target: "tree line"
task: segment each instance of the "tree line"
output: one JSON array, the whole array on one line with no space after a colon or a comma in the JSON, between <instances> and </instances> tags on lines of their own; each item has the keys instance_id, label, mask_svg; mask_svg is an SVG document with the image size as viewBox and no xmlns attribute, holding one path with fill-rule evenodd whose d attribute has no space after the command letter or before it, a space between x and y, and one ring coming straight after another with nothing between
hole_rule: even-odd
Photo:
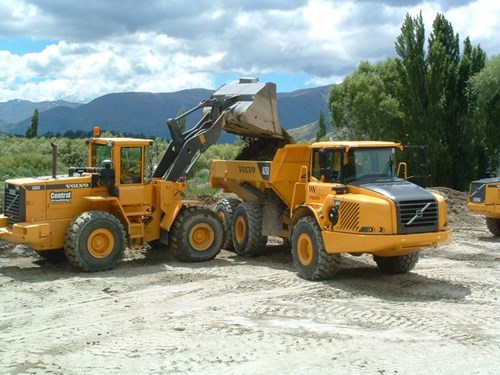
<instances>
[{"instance_id":1,"label":"tree line","mask_svg":"<svg viewBox=\"0 0 500 375\"><path fill-rule=\"evenodd\" d=\"M492 164L498 163L500 132L500 56L488 58L480 46L474 46L467 36L460 49L459 35L455 33L451 24L439 13L433 21L432 31L426 41L422 14L416 17L406 16L395 44L397 58L390 58L375 64L363 61L354 73L350 75L340 84L332 87L328 101L331 119L335 131L347 128L349 139L393 140L408 145L425 145L432 186L446 186L457 189L465 190L471 180L487 176Z\"/></svg>"}]
</instances>

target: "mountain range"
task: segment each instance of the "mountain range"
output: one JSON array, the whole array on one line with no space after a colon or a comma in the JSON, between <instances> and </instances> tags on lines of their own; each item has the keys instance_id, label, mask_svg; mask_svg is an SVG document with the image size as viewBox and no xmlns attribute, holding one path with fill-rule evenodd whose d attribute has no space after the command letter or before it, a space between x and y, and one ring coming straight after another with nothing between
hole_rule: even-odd
<instances>
[{"instance_id":1,"label":"mountain range","mask_svg":"<svg viewBox=\"0 0 500 375\"><path fill-rule=\"evenodd\" d=\"M143 134L149 137L171 138L166 124L166 120L177 115L180 109L186 111L194 107L202 100L210 98L213 91L206 89L188 89L170 93L158 93L136 92L114 93L104 95L84 104L65 101L40 102L36 103L18 99L0 103L0 132L11 134L24 135L29 124L34 110L38 108L39 112L38 134L42 135L49 132L62 134L70 130L76 131L80 130L89 131L97 124L104 130L112 130L126 133ZM308 135L314 133L314 124L318 121L321 111L328 120L327 100L331 85L314 88L298 90L293 92L277 94L278 110L282 127L287 131L307 125L309 130ZM201 115L201 110L199 115L192 115L187 117L187 124L190 128L198 121ZM219 143L233 142L235 137L224 132Z\"/></svg>"}]
</instances>

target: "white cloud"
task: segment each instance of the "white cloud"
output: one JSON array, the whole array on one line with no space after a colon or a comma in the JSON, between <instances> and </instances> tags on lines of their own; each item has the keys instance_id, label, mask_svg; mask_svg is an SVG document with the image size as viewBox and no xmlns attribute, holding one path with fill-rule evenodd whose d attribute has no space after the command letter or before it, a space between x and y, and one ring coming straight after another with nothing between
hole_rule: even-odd
<instances>
[{"instance_id":1,"label":"white cloud","mask_svg":"<svg viewBox=\"0 0 500 375\"><path fill-rule=\"evenodd\" d=\"M480 44L490 54L499 54L499 31L500 5L490 0L467 1L419 0L394 1L262 0L199 0L191 3L184 0L150 1L147 6L134 0L123 0L118 7L115 1L68 2L47 0L4 0L0 5L0 35L56 41L41 51L19 55L3 50L0 37L0 101L21 98L35 101L54 99L85 101L110 92L131 91L163 92L196 87L214 88L218 75L234 74L255 76L272 73L302 77L302 85L320 85L338 82L345 75L351 73L362 60L375 61L394 55L394 43L406 14L415 16L422 10L428 33L437 12L444 13L462 39L469 34L473 44Z\"/></svg>"}]
</instances>

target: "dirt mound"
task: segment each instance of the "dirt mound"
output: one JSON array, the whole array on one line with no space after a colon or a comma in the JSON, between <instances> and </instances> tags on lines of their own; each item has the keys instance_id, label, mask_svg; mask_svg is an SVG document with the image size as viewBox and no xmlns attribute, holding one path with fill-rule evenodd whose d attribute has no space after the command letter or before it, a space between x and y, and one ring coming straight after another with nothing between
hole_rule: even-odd
<instances>
[{"instance_id":1,"label":"dirt mound","mask_svg":"<svg viewBox=\"0 0 500 375\"><path fill-rule=\"evenodd\" d=\"M254 160L261 161L272 160L275 154L278 149L283 147L287 144L295 143L295 141L284 129L283 132L284 138L282 139L258 138L242 137L245 143L245 145L235 159L238 160Z\"/></svg>"},{"instance_id":2,"label":"dirt mound","mask_svg":"<svg viewBox=\"0 0 500 375\"><path fill-rule=\"evenodd\" d=\"M449 223L452 228L465 228L463 227L476 228L485 225L483 216L472 214L467 207L467 193L458 191L445 187L431 187L426 190L437 192L445 198L448 205L448 219Z\"/></svg>"}]
</instances>

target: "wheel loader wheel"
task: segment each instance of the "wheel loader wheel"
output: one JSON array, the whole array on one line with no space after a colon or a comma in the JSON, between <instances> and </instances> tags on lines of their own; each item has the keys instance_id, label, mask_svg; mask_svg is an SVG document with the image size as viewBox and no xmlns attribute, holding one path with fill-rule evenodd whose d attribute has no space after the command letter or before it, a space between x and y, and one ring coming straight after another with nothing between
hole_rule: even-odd
<instances>
[{"instance_id":1,"label":"wheel loader wheel","mask_svg":"<svg viewBox=\"0 0 500 375\"><path fill-rule=\"evenodd\" d=\"M487 227L491 233L495 236L499 237L500 235L500 219L488 218L486 218L486 223Z\"/></svg>"},{"instance_id":2,"label":"wheel loader wheel","mask_svg":"<svg viewBox=\"0 0 500 375\"><path fill-rule=\"evenodd\" d=\"M232 224L232 240L234 245L234 249L237 254L241 256L255 256L264 251L267 243L267 236L262 236L262 206L252 202L243 202L235 209Z\"/></svg>"},{"instance_id":3,"label":"wheel loader wheel","mask_svg":"<svg viewBox=\"0 0 500 375\"><path fill-rule=\"evenodd\" d=\"M313 217L303 217L298 221L293 232L292 239L292 257L296 268L300 276L309 280L322 280L332 278L338 271L340 263L340 254L330 254L326 252L320 228L316 221Z\"/></svg>"},{"instance_id":4,"label":"wheel loader wheel","mask_svg":"<svg viewBox=\"0 0 500 375\"><path fill-rule=\"evenodd\" d=\"M69 263L76 268L86 271L101 271L113 268L121 259L126 246L125 231L121 222L114 216L108 212L96 211L90 211L82 214L69 225L65 238L65 243L64 252Z\"/></svg>"},{"instance_id":5,"label":"wheel loader wheel","mask_svg":"<svg viewBox=\"0 0 500 375\"><path fill-rule=\"evenodd\" d=\"M198 207L188 207L179 214L174 222L170 232L170 246L175 257L179 260L189 262L205 261L212 259L220 252L223 239L223 229L222 224L217 214L208 208Z\"/></svg>"},{"instance_id":6,"label":"wheel loader wheel","mask_svg":"<svg viewBox=\"0 0 500 375\"><path fill-rule=\"evenodd\" d=\"M419 259L419 251L399 256L386 257L378 256L374 255L373 258L377 265L380 270L385 273L392 274L397 274L406 273L413 269L417 263Z\"/></svg>"},{"instance_id":7,"label":"wheel loader wheel","mask_svg":"<svg viewBox=\"0 0 500 375\"><path fill-rule=\"evenodd\" d=\"M234 250L234 245L232 239L232 223L235 209L241 202L241 200L234 198L222 198L217 204L215 210L222 222L224 233L224 238L222 248L230 251Z\"/></svg>"}]
</instances>

